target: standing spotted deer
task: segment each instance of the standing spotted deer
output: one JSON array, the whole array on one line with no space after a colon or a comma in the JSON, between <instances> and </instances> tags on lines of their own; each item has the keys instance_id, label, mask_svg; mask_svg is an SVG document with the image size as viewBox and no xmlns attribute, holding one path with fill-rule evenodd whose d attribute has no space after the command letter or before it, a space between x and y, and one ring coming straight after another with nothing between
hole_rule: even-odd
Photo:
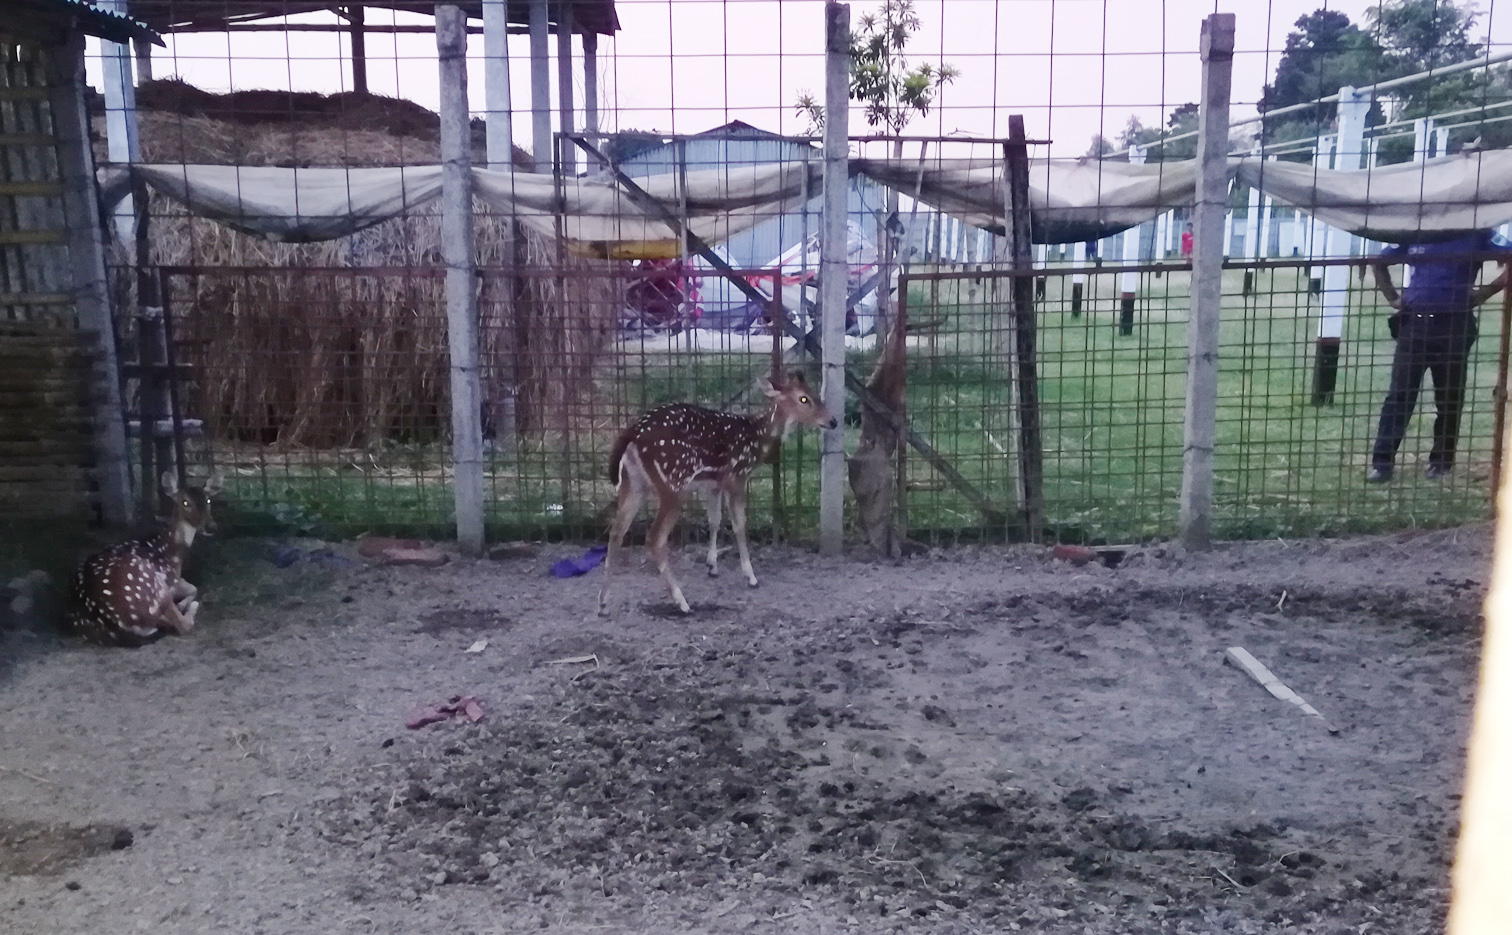
<instances>
[{"instance_id":1,"label":"standing spotted deer","mask_svg":"<svg viewBox=\"0 0 1512 935\"><path fill-rule=\"evenodd\" d=\"M794 372L783 382L762 381L770 405L763 416L743 416L682 404L667 405L647 412L620 435L610 456L609 477L617 486L617 511L610 536L604 579L600 594L600 614L608 614L612 579L625 536L648 492L656 497L657 512L646 541L662 578L682 613L692 612L671 569L668 540L688 491L695 489L705 492L710 529L707 564L710 576L717 576L717 539L722 503L727 500L742 570L750 587L758 585L750 560L746 534L746 501L748 478L756 466L766 460L773 446L795 423L834 429L839 423L811 393L802 375Z\"/></svg>"},{"instance_id":2,"label":"standing spotted deer","mask_svg":"<svg viewBox=\"0 0 1512 935\"><path fill-rule=\"evenodd\" d=\"M81 565L70 583L69 627L91 641L107 645L140 646L170 632L185 635L193 628L200 603L194 599L199 590L181 577L184 560L196 535L213 525L209 497L219 486L214 476L203 489L192 487L179 488L174 474L166 471L162 477L163 490L173 503L172 513L156 534L120 543L93 555Z\"/></svg>"}]
</instances>

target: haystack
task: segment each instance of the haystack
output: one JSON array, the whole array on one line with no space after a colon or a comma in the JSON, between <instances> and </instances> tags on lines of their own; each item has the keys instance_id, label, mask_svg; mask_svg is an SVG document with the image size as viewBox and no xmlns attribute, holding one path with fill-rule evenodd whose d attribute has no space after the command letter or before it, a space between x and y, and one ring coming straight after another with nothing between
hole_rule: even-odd
<instances>
[{"instance_id":1,"label":"haystack","mask_svg":"<svg viewBox=\"0 0 1512 935\"><path fill-rule=\"evenodd\" d=\"M178 271L167 279L179 358L197 371L194 382L185 388L185 413L203 420L213 438L323 448L444 441L450 405L438 214L400 217L338 241L306 245L271 243L189 215L176 205L154 196L150 206L151 261ZM623 294L620 264L571 258L555 244L498 217L488 217L480 204L476 243L481 273L480 324L486 427L502 428L511 398L521 433L567 429L567 415L593 393L593 372L610 345ZM260 91L215 96L178 81L148 83L139 91L141 158L152 163L354 167L438 162L437 115L409 102L369 95L321 95ZM120 286L129 291L131 255L117 250ZM475 157L482 161L481 126L475 128ZM516 163L528 165L529 157L517 148ZM103 141L103 116L98 116L95 131Z\"/></svg>"}]
</instances>

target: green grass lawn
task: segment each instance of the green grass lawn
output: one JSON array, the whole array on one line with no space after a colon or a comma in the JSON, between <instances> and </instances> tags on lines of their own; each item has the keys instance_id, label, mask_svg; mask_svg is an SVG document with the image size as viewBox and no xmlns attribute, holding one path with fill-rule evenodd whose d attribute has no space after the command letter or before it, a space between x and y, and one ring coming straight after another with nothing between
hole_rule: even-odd
<instances>
[{"instance_id":1,"label":"green grass lawn","mask_svg":"<svg viewBox=\"0 0 1512 935\"><path fill-rule=\"evenodd\" d=\"M1452 524L1487 517L1499 306L1483 318L1460 445L1460 466L1451 482L1426 482L1419 471L1432 419L1431 389L1420 400L1393 484L1369 488L1362 482L1393 349L1373 294L1352 277L1337 389L1329 406L1311 402L1319 302L1295 271L1259 271L1252 295L1244 296L1242 273L1227 272L1221 342L1215 510L1218 535L1237 538L1306 536ZM1119 335L1115 276L1090 276L1082 312L1072 315L1069 283L1052 276L1038 316L1038 369L1045 471L1044 502L1050 536L1068 541L1121 542L1171 536L1176 528L1182 461L1188 276L1141 279L1132 335ZM598 538L614 495L604 471L608 447L622 422L649 406L678 399L723 405L767 363L764 355L735 352L623 355L604 368L596 399L583 403L579 430L534 438L512 453L489 456L489 534L500 537ZM1016 497L1009 340L1001 304L986 285L965 282L911 284L909 321L934 325L909 340L909 421L990 500L1012 513ZM451 492L443 451L399 447L379 452L216 455L241 465L231 478L232 525L261 532L277 529L339 535L373 532L450 535ZM806 538L816 534L816 438L801 431L784 448L780 516L771 468L752 478L752 530ZM916 537L944 542L1004 537L918 455L910 453L908 519ZM848 364L864 379L875 352L853 351ZM853 400L846 421L857 435ZM749 394L737 409L757 405Z\"/></svg>"}]
</instances>

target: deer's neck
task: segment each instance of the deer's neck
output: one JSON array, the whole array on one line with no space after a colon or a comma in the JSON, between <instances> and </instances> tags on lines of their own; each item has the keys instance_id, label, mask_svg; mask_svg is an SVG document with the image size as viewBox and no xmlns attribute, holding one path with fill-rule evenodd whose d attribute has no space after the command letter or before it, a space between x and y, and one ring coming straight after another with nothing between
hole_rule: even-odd
<instances>
[{"instance_id":1,"label":"deer's neck","mask_svg":"<svg viewBox=\"0 0 1512 935\"><path fill-rule=\"evenodd\" d=\"M764 415L755 420L755 426L760 438L763 461L770 452L774 445L781 441L791 429L792 422L781 414L778 408L774 403Z\"/></svg>"},{"instance_id":2,"label":"deer's neck","mask_svg":"<svg viewBox=\"0 0 1512 935\"><path fill-rule=\"evenodd\" d=\"M175 518L163 526L149 541L166 559L175 571L179 571L198 530L191 524Z\"/></svg>"}]
</instances>

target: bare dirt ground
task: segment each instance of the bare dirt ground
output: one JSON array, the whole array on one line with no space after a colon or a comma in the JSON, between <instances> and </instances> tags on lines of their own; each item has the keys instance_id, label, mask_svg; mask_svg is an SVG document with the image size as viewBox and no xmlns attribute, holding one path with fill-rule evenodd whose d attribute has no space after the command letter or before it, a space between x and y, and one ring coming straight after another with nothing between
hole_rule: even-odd
<instances>
[{"instance_id":1,"label":"bare dirt ground","mask_svg":"<svg viewBox=\"0 0 1512 935\"><path fill-rule=\"evenodd\" d=\"M694 616L678 619L647 569L622 579L623 613L611 622L593 614L600 572L564 581L544 575L566 546L499 561L455 561L440 569L373 567L326 557L276 569L257 542L210 543L195 574L209 596L196 633L135 650L104 650L30 630L0 636L0 930L19 933L726 932L1426 933L1441 930L1491 549L1488 528L1337 541L1230 545L1200 556L1147 546L1115 568L1070 566L1035 548L954 549L901 562L826 561L792 546L757 550L761 589L747 590L733 567L711 582L687 551L681 565ZM1340 728L1333 735L1222 661L1230 645L1243 645ZM487 718L405 729L413 709L475 694Z\"/></svg>"}]
</instances>

